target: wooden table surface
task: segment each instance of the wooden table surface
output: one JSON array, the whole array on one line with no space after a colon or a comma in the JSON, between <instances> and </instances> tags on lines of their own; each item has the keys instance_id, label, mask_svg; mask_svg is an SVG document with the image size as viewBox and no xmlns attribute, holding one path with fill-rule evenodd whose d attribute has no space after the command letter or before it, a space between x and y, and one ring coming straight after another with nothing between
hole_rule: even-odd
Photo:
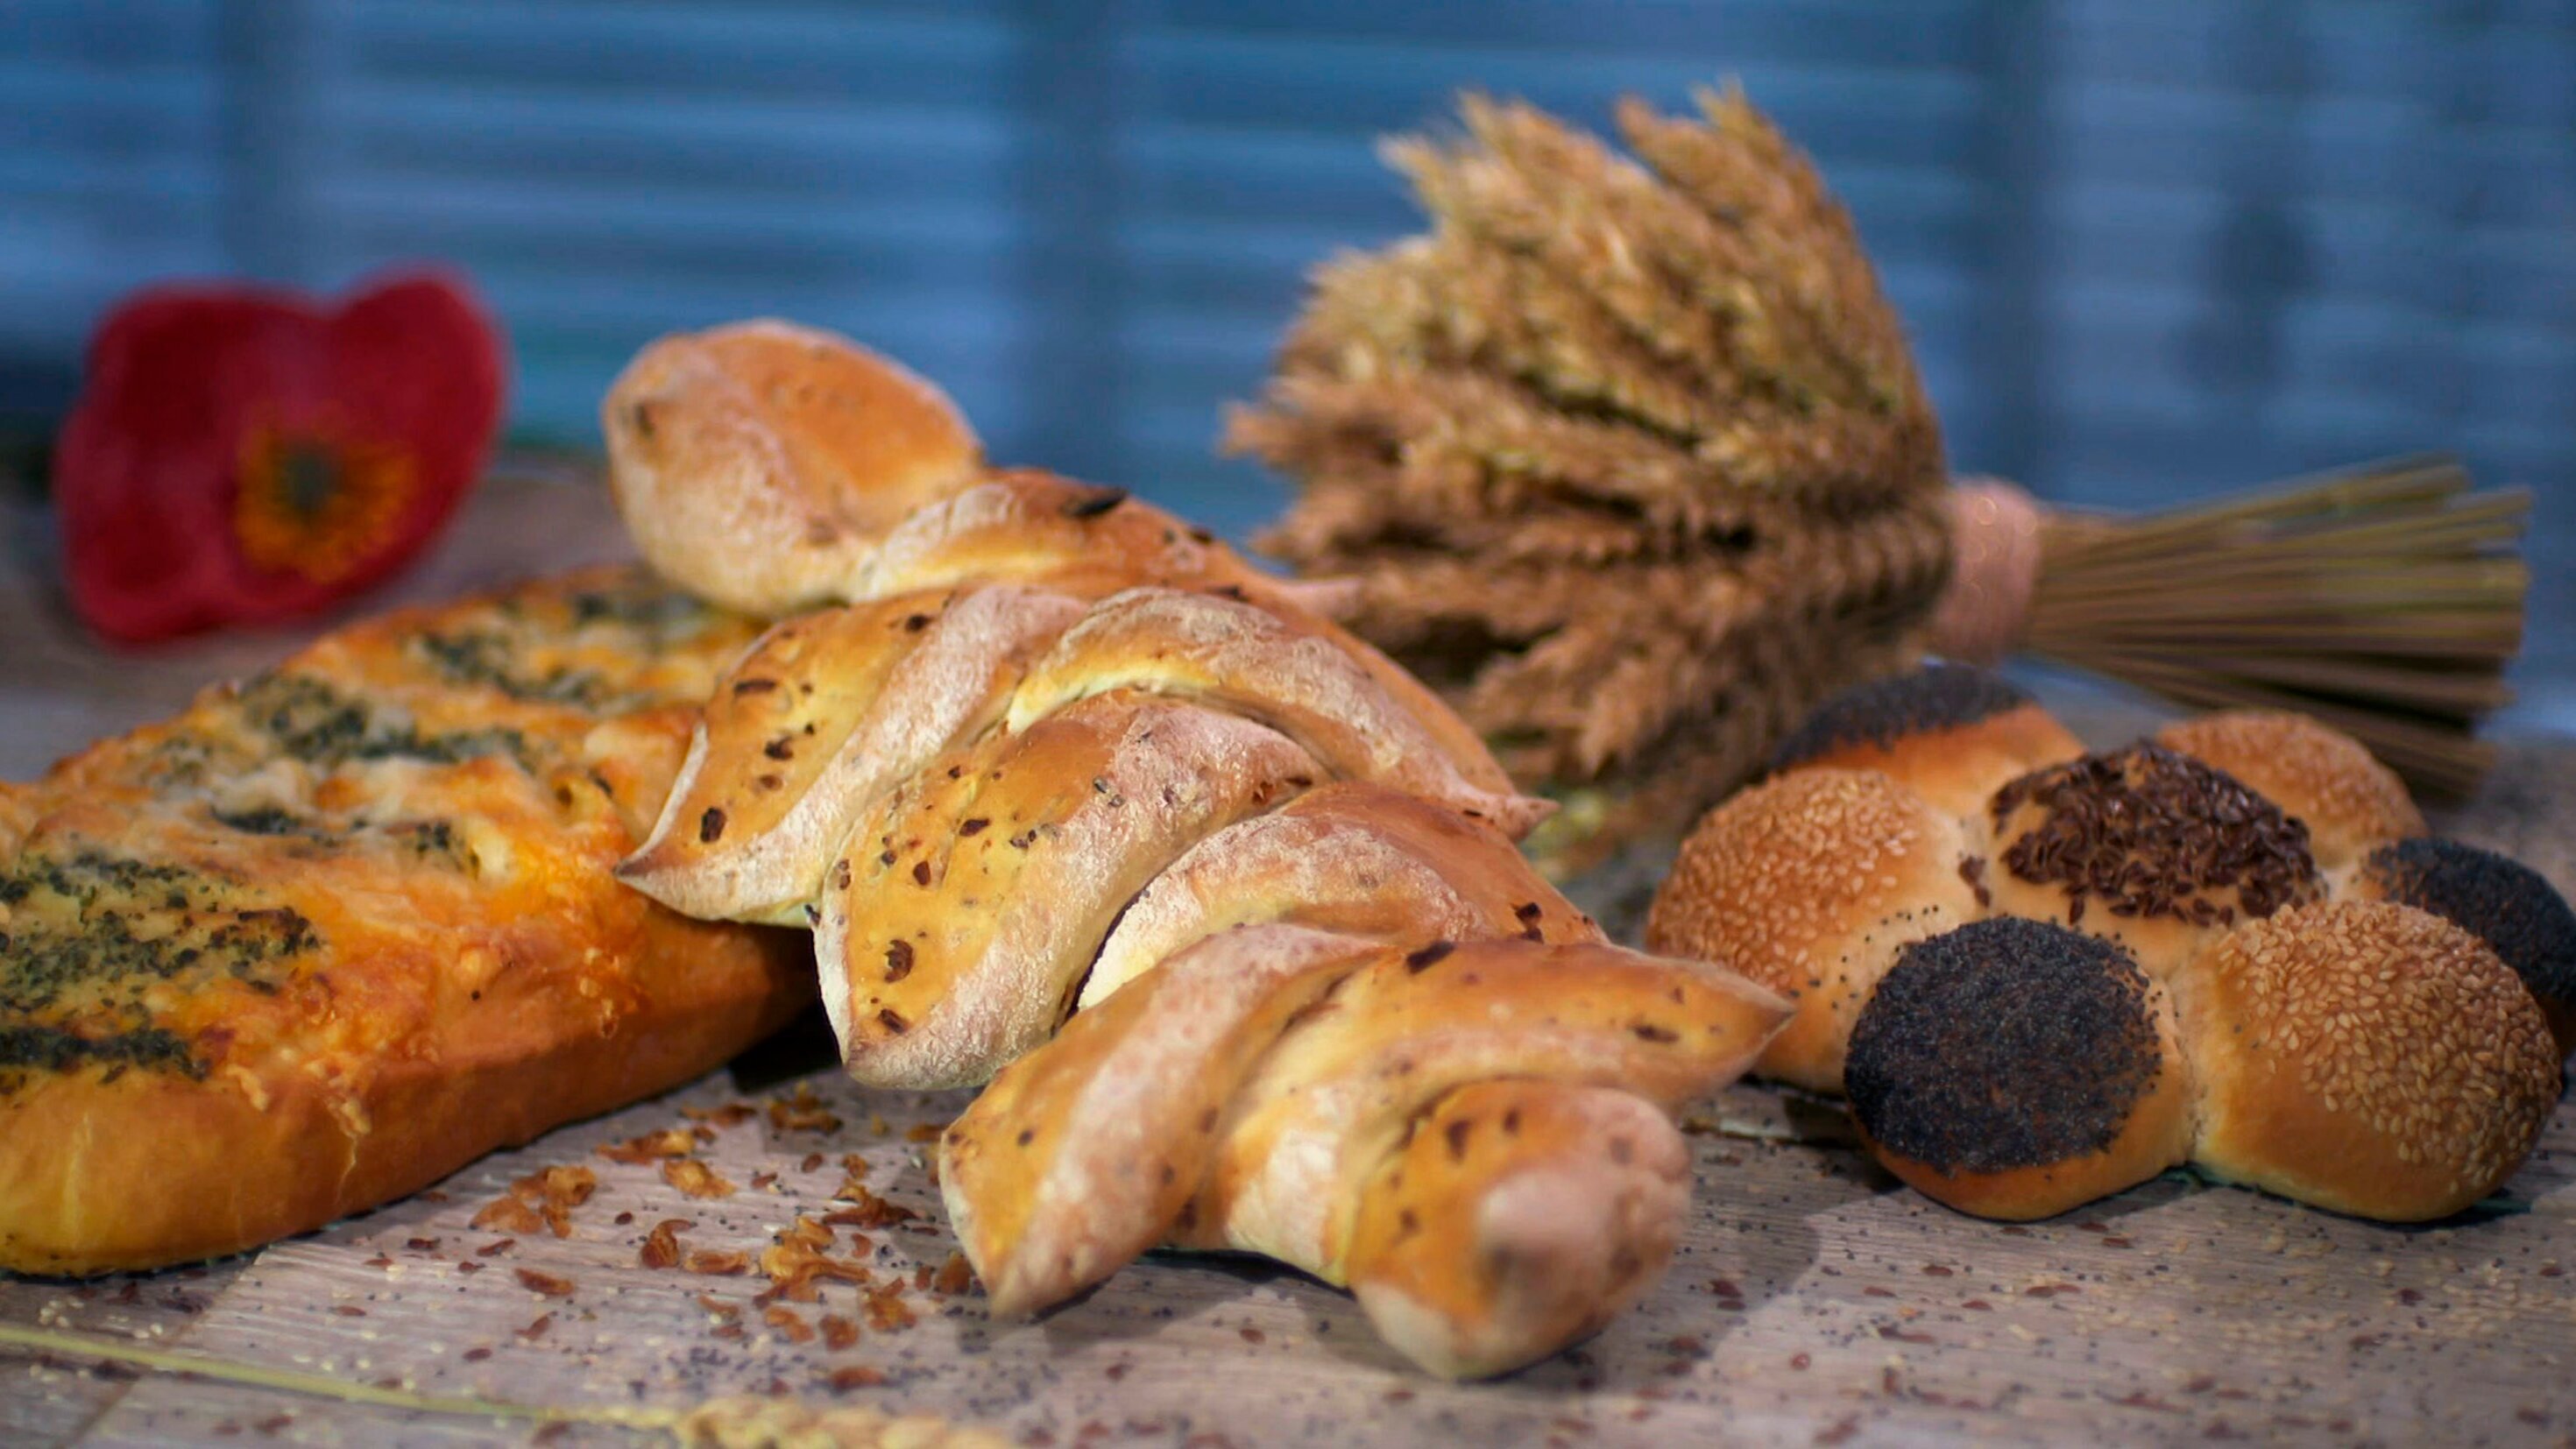
<instances>
[{"instance_id":1,"label":"wooden table surface","mask_svg":"<svg viewBox=\"0 0 2576 1449\"><path fill-rule=\"evenodd\" d=\"M685 1404L715 1394L765 1392L940 1412L1035 1445L1518 1444L2273 1441L2391 1443L2576 1443L2576 1116L2565 1109L2495 1210L2429 1228L2387 1229L2172 1175L2055 1222L2005 1228L1957 1216L1904 1190L1854 1151L1836 1110L1759 1088L1735 1089L1689 1121L1698 1152L1695 1221L1660 1289L1593 1343L1499 1383L1452 1387L1424 1379L1378 1343L1347 1296L1261 1263L1153 1257L1033 1326L992 1326L975 1297L908 1287L954 1252L923 1165L927 1136L963 1099L866 1094L845 1082L811 1040L784 1046L688 1089L473 1165L436 1190L241 1260L83 1284L0 1278L0 1321L77 1329L234 1361L433 1392L561 1404ZM41 516L9 514L0 577L0 777L24 778L87 738L167 712L201 684L263 665L295 642L281 633L119 656L89 646L61 612ZM523 1442L528 1426L346 1404L0 1351L0 1444ZM868 1232L876 1270L908 1284L899 1314L833 1285L816 1305L753 1302L763 1278L641 1267L638 1248L656 1221L682 1219L684 1247L757 1254L799 1215L822 1216L853 1177L918 1219ZM426 598L625 551L595 490L503 482L485 490L432 561L386 597ZM2519 740L2482 797L2437 819L2445 831L2520 854L2566 890L2576 887L2576 743ZM570 1163L592 1168L601 1186L556 1236L471 1226L514 1178ZM673 1125L704 1128L703 1156L736 1190L720 1200L684 1197L651 1166L609 1160L594 1149ZM2070 723L2100 744L2135 732L2136 709L2085 694L2063 702ZM633 1432L580 1426L547 1442L636 1443ZM816 1100L773 1115L769 1104L801 1087Z\"/></svg>"}]
</instances>

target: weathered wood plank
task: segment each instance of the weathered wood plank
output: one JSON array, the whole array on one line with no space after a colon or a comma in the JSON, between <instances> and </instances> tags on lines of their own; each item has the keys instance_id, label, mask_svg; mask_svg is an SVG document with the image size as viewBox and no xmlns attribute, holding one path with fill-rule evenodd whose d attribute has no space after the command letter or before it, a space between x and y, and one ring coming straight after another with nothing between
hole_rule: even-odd
<instances>
[{"instance_id":1,"label":"weathered wood plank","mask_svg":"<svg viewBox=\"0 0 2576 1449\"><path fill-rule=\"evenodd\" d=\"M759 1116L716 1133L703 1158L741 1190L719 1202L686 1198L650 1167L605 1162L592 1149L737 1098L722 1079L484 1163L422 1197L263 1253L190 1333L191 1350L436 1391L560 1403L681 1403L742 1390L831 1397L834 1370L874 1368L885 1384L837 1391L988 1423L1035 1442L1076 1443L1097 1423L1117 1442L1347 1444L1711 1441L2145 1441L2238 1434L2312 1441L2509 1440L2576 1428L2566 1333L2576 1314L2576 1121L2564 1114L2515 1185L2516 1211L2428 1230L2386 1229L2170 1177L2062 1221L2007 1229L1958 1217L1898 1188L1847 1147L1699 1135L1699 1214L1672 1272L1648 1302L1585 1348L1497 1385L1455 1387L1425 1381L1380 1346L1347 1297L1268 1266L1154 1257L1034 1326L989 1325L977 1299L906 1288L919 1325L834 1350L760 1318L761 1275L716 1276L640 1266L637 1253L655 1221L685 1219L684 1246L757 1254L797 1216L830 1212L844 1152L862 1157L870 1186L923 1218L869 1236L868 1266L905 1283L954 1251L910 1130L944 1121L960 1098L870 1097L825 1071L810 1083L841 1123L836 1131L780 1131ZM91 1428L90 1444L198 1442L266 1420L280 1442L479 1443L494 1426L288 1401L195 1383L139 1382ZM558 1165L590 1166L602 1184L561 1238L473 1229L469 1220L516 1176ZM1717 1115L1771 1131L1830 1129L1831 1113L1765 1090L1738 1089ZM809 1330L830 1314L865 1323L858 1290L831 1284L816 1305L778 1304ZM531 1290L519 1270L568 1280L566 1297ZM739 1313L739 1339L704 1303Z\"/></svg>"},{"instance_id":2,"label":"weathered wood plank","mask_svg":"<svg viewBox=\"0 0 2576 1449\"><path fill-rule=\"evenodd\" d=\"M120 1275L91 1282L13 1278L0 1274L0 1322L58 1328L160 1347L176 1346L249 1260L241 1258L158 1274ZM65 1359L0 1357L0 1444L55 1444L69 1441L108 1408L136 1377L130 1370Z\"/></svg>"}]
</instances>

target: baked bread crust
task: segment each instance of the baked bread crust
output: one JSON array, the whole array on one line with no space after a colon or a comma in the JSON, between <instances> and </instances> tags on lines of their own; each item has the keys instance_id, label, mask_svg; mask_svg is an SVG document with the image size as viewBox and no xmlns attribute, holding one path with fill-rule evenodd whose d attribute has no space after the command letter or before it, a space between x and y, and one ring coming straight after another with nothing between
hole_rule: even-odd
<instances>
[{"instance_id":1,"label":"baked bread crust","mask_svg":"<svg viewBox=\"0 0 2576 1449\"><path fill-rule=\"evenodd\" d=\"M2540 874L2504 856L2455 841L2418 837L2391 842L2371 852L2353 875L2349 894L2358 899L2391 901L2428 911L2477 936L2525 983L2548 1019L2562 1059L2576 1049L2576 912Z\"/></svg>"},{"instance_id":2,"label":"baked bread crust","mask_svg":"<svg viewBox=\"0 0 2576 1449\"><path fill-rule=\"evenodd\" d=\"M774 618L828 601L873 552L877 540L904 515L969 483L980 465L980 444L943 393L900 367L827 332L766 319L662 338L640 352L610 387L601 408L613 496L643 557L660 574L725 607Z\"/></svg>"},{"instance_id":3,"label":"baked bread crust","mask_svg":"<svg viewBox=\"0 0 2576 1449\"><path fill-rule=\"evenodd\" d=\"M1503 1371L1600 1330L1650 1289L1672 1257L1688 1203L1691 1150L1660 1107L1623 1091L1499 1079L1462 1087L1440 1098L1396 1158L1363 1191L1346 1255L1347 1283L1383 1336L1407 1356L1447 1378L1472 1378ZM1447 1229L1425 1236L1423 1223Z\"/></svg>"},{"instance_id":4,"label":"baked bread crust","mask_svg":"<svg viewBox=\"0 0 2576 1449\"><path fill-rule=\"evenodd\" d=\"M1322 775L1313 759L1282 735L1246 720L1122 690L1081 700L1017 733L995 733L897 790L880 812L862 820L830 871L815 933L826 1003L852 1076L872 1086L930 1088L976 1085L1050 1034L1071 1008L1081 978L1125 903L1200 837L1313 786Z\"/></svg>"},{"instance_id":5,"label":"baked bread crust","mask_svg":"<svg viewBox=\"0 0 2576 1449\"><path fill-rule=\"evenodd\" d=\"M825 868L862 811L963 737L973 737L996 722L1029 663L1083 614L1082 601L1055 590L1001 585L968 593L908 593L852 608L820 611L775 625L721 680L694 728L687 756L645 845L618 866L619 879L694 917L801 924L800 907L819 893Z\"/></svg>"},{"instance_id":6,"label":"baked bread crust","mask_svg":"<svg viewBox=\"0 0 2576 1449\"><path fill-rule=\"evenodd\" d=\"M1818 1090L1847 1089L1864 1136L1882 1162L1928 1196L1984 1217L2027 1218L2065 1211L2189 1159L2217 1174L2345 1212L2403 1222L2454 1213L2504 1184L2530 1150L2554 1098L2576 1008L2576 914L2538 875L2490 853L2416 835L2423 823L2390 775L2353 742L2311 719L2243 712L2175 725L2150 742L2042 766L1947 817L1931 795L1955 795L1962 773L1939 749L2023 707L2008 688L1944 668L1831 707L1783 748L1784 772L1714 811L1683 849L1649 916L1650 945L1733 964L1799 998L1799 1018L1767 1049L1756 1070ZM1965 851L1954 877L1929 867L1949 851ZM1896 930L1909 912L1934 918L1931 929ZM1980 743L1962 746L1982 768L1998 756ZM2285 803L2248 786L2248 778L2278 785ZM1845 767L1857 747L1879 768Z\"/></svg>"},{"instance_id":7,"label":"baked bread crust","mask_svg":"<svg viewBox=\"0 0 2576 1449\"><path fill-rule=\"evenodd\" d=\"M1938 663L1853 688L1827 701L1776 746L1770 768L1774 775L1808 767L1878 770L1900 780L1940 812L1963 817L1977 814L1997 789L2014 778L2083 755L2083 745L2025 691L1989 671L1966 666Z\"/></svg>"},{"instance_id":8,"label":"baked bread crust","mask_svg":"<svg viewBox=\"0 0 2576 1449\"><path fill-rule=\"evenodd\" d=\"M1165 580L1186 586L1263 588L1277 583L1251 569L1212 535L1118 488L1079 482L1035 469L1018 468L978 475L951 496L899 516L836 595L851 603L909 592L1003 582L1046 583L1071 589L1088 580L1108 585L1085 591L1097 597L1145 580ZM726 479L710 478L701 487L726 487Z\"/></svg>"},{"instance_id":9,"label":"baked bread crust","mask_svg":"<svg viewBox=\"0 0 2576 1449\"><path fill-rule=\"evenodd\" d=\"M56 1274L140 1268L239 1251L420 1188L480 1155L699 1075L770 1031L810 998L801 946L788 934L687 920L616 886L607 873L670 776L697 699L750 628L617 571L596 571L440 609L408 611L339 632L253 681L207 692L179 718L92 746L32 785L0 787L0 888L8 991L0 1023L0 1267Z\"/></svg>"},{"instance_id":10,"label":"baked bread crust","mask_svg":"<svg viewBox=\"0 0 2576 1449\"><path fill-rule=\"evenodd\" d=\"M2516 977L2475 938L2428 913L2385 902L2339 901L2284 912L2221 938L2178 991L2201 1085L2198 1161L2219 1175L2332 1209L2388 1221L2425 1221L2463 1210L2494 1191L2527 1156L2557 1103L2560 1058L2537 1003Z\"/></svg>"},{"instance_id":11,"label":"baked bread crust","mask_svg":"<svg viewBox=\"0 0 2576 1449\"><path fill-rule=\"evenodd\" d=\"M1505 1372L1598 1328L1654 1280L1670 1256L1687 1203L1688 1153L1667 1113L1738 1074L1785 1016L1785 1002L1729 973L1650 958L1603 943L1560 945L1519 938L1400 947L1283 923L1229 928L1185 949L1073 1019L1053 1041L1010 1064L943 1139L941 1182L966 1247L1005 1312L1032 1311L1098 1281L1166 1234L1180 1247L1259 1252L1354 1289L1384 1336L1426 1368L1456 1378Z\"/></svg>"},{"instance_id":12,"label":"baked bread crust","mask_svg":"<svg viewBox=\"0 0 2576 1449\"><path fill-rule=\"evenodd\" d=\"M1850 1091L1863 1138L1883 1165L1924 1194L1967 1213L2005 1220L2033 1220L2061 1213L2152 1177L2190 1157L2195 1103L2171 995L2117 946L2063 928L2013 917L1997 916L1909 946L1887 974L1851 1042Z\"/></svg>"},{"instance_id":13,"label":"baked bread crust","mask_svg":"<svg viewBox=\"0 0 2576 1449\"><path fill-rule=\"evenodd\" d=\"M1902 948L1974 919L1983 911L1972 866L1977 854L1959 824L1878 771L1816 765L1798 769L1751 788L1711 812L1685 841L1649 912L1644 938L1650 951L1723 964L1794 1002L1795 1015L1755 1064L1755 1072L1817 1092L1841 1092L1845 1049L1862 1007Z\"/></svg>"},{"instance_id":14,"label":"baked bread crust","mask_svg":"<svg viewBox=\"0 0 2576 1449\"><path fill-rule=\"evenodd\" d=\"M610 389L601 413L610 451L612 492L647 561L666 577L720 603L774 618L813 607L1012 582L1035 584L1089 600L1146 582L1232 593L1323 637L1359 666L1485 790L1510 790L1480 738L1399 664L1328 620L1354 601L1352 583L1285 580L1254 569L1212 535L1118 489L1077 482L1035 469L984 470L972 433L943 392L888 360L828 333L765 320L661 339L638 356Z\"/></svg>"},{"instance_id":15,"label":"baked bread crust","mask_svg":"<svg viewBox=\"0 0 2576 1449\"><path fill-rule=\"evenodd\" d=\"M814 641L786 670L757 657L719 691L687 786L630 876L690 910L799 911L814 927L827 1007L854 1076L880 1086L992 1085L946 1138L941 1179L967 1251L1005 1314L1038 1311L1098 1280L1158 1241L1270 1253L1362 1292L1396 1344L1441 1373L1496 1373L1559 1349L1635 1296L1669 1256L1687 1183L1671 1107L1736 1075L1786 1014L1786 1003L1724 972L1615 951L1510 849L1550 808L1515 791L1482 742L1417 681L1307 608L1330 599L1259 576L1214 540L1123 494L1025 471L981 475L885 528L874 552L830 588L848 621L801 620L774 638ZM927 634L982 592L1008 587L1080 601L1049 642L992 646L957 704L912 698L874 609L920 608ZM1495 1147L1423 1176L1419 1198L1393 1164L1424 1120L1472 1132L1471 1106L1507 1102ZM1391 1201L1395 1231L1372 1238L1367 1274L1350 1278L1351 1223ZM835 764L811 775L774 768L808 726ZM722 876L735 849L785 862L746 892ZM870 724L924 713L903 749L866 743ZM708 489L762 487L767 474L713 469ZM811 847L845 819L848 834L818 863Z\"/></svg>"},{"instance_id":16,"label":"baked bread crust","mask_svg":"<svg viewBox=\"0 0 2576 1449\"><path fill-rule=\"evenodd\" d=\"M1601 940L1598 924L1564 900L1499 833L1452 811L1373 782L1335 782L1306 793L1279 809L1210 834L1172 864L1130 902L1091 966L1079 1003L1087 1011L1190 943L1235 927L1292 918L1309 927L1375 939L1470 939L1516 935L1536 942Z\"/></svg>"},{"instance_id":17,"label":"baked bread crust","mask_svg":"<svg viewBox=\"0 0 2576 1449\"><path fill-rule=\"evenodd\" d=\"M1257 1251L1343 1283L1351 1223L1360 1203L1345 1174L1381 1162L1444 1093L1475 1082L1518 1077L1609 1087L1673 1108L1717 1088L1747 1067L1786 1015L1786 1002L1731 972L1664 960L1603 943L1563 945L1488 940L1388 951L1343 979L1331 997L1284 1034L1228 1103L1218 1156L1174 1234L1186 1246Z\"/></svg>"},{"instance_id":18,"label":"baked bread crust","mask_svg":"<svg viewBox=\"0 0 2576 1449\"><path fill-rule=\"evenodd\" d=\"M1545 802L1521 796L1481 747L1459 760L1446 749L1439 731L1394 694L1316 622L1236 598L1149 585L1123 591L1093 606L1030 670L1013 695L1004 725L1018 731L1077 699L1111 688L1136 688L1180 696L1260 720L1291 738L1339 777L1374 780L1450 807L1471 819L1491 821L1517 839L1549 813ZM1449 719L1446 709L1433 705L1431 718Z\"/></svg>"},{"instance_id":19,"label":"baked bread crust","mask_svg":"<svg viewBox=\"0 0 2576 1449\"><path fill-rule=\"evenodd\" d=\"M2156 742L2231 775L2306 825L2317 866L2329 874L2347 871L2382 843L2425 835L2426 823L2397 774L2376 760L2360 742L2303 714L2245 709L2216 712L2168 724L2156 734Z\"/></svg>"},{"instance_id":20,"label":"baked bread crust","mask_svg":"<svg viewBox=\"0 0 2576 1449\"><path fill-rule=\"evenodd\" d=\"M1363 939L1274 924L1214 934L1181 951L1100 1008L1077 1013L1050 1045L1005 1067L943 1137L940 1180L944 1198L998 1317L1021 1317L1093 1285L1151 1247L1187 1205L1216 1148L1213 1124L1268 1042L1379 947Z\"/></svg>"}]
</instances>

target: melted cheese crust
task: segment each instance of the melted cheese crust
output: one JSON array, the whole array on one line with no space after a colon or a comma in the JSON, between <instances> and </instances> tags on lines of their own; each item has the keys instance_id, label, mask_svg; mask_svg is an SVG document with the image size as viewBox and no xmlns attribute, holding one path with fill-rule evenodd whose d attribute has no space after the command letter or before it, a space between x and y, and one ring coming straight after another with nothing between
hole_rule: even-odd
<instances>
[{"instance_id":1,"label":"melted cheese crust","mask_svg":"<svg viewBox=\"0 0 2576 1449\"><path fill-rule=\"evenodd\" d=\"M256 1107L285 1080L306 1079L359 1115L368 1079L403 1062L455 1051L431 1025L495 990L561 1005L610 1033L638 997L638 950L646 933L725 933L647 906L609 876L661 801L698 705L755 629L622 568L583 572L450 606L403 611L338 632L256 678L207 690L179 717L89 747L30 785L0 785L0 1110L53 1079L161 1073L243 1092Z\"/></svg>"}]
</instances>

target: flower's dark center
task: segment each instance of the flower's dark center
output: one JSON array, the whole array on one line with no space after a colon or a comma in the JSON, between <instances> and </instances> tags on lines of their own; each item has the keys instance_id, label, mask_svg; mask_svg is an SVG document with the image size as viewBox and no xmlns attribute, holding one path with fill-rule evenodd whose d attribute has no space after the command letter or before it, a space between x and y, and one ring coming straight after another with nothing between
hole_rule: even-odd
<instances>
[{"instance_id":1,"label":"flower's dark center","mask_svg":"<svg viewBox=\"0 0 2576 1449\"><path fill-rule=\"evenodd\" d=\"M286 444L277 463L280 500L297 514L309 520L320 514L337 490L337 460L329 453L305 440L293 440Z\"/></svg>"},{"instance_id":2,"label":"flower's dark center","mask_svg":"<svg viewBox=\"0 0 2576 1449\"><path fill-rule=\"evenodd\" d=\"M298 574L317 582L329 582L354 573L396 540L417 480L412 458L397 447L327 427L284 428L261 426L248 431L239 454L233 529L246 561L264 572Z\"/></svg>"}]
</instances>

